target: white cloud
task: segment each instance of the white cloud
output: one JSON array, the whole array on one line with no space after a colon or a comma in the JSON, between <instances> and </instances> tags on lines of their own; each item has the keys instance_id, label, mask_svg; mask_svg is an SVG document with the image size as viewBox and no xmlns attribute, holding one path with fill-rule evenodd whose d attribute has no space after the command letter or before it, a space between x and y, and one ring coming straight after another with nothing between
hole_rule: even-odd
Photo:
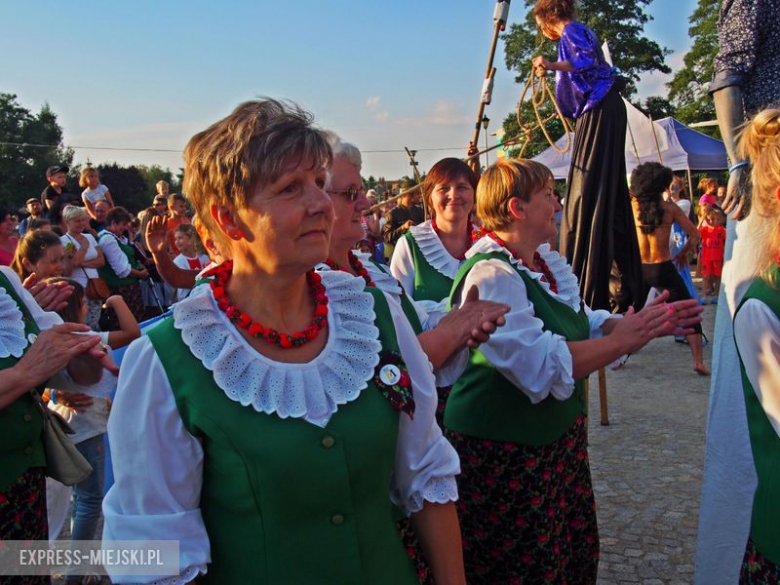
<instances>
[{"instance_id":1,"label":"white cloud","mask_svg":"<svg viewBox=\"0 0 780 585\"><path fill-rule=\"evenodd\" d=\"M381 110L374 115L374 119L380 122L384 122L388 120L390 115L389 112L385 111L386 110Z\"/></svg>"},{"instance_id":2,"label":"white cloud","mask_svg":"<svg viewBox=\"0 0 780 585\"><path fill-rule=\"evenodd\" d=\"M367 108L371 109L375 109L379 107L381 100L380 96L371 96L367 99L365 104Z\"/></svg>"}]
</instances>

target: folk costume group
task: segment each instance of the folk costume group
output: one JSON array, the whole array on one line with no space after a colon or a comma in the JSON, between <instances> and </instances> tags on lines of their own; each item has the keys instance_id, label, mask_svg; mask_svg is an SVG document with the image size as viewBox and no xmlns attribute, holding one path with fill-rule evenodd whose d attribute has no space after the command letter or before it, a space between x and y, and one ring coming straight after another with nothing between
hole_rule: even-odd
<instances>
[{"instance_id":1,"label":"folk costume group","mask_svg":"<svg viewBox=\"0 0 780 585\"><path fill-rule=\"evenodd\" d=\"M618 318L604 311L590 311L580 300L577 281L565 259L546 244L556 233L552 177L546 168L530 161L506 161L489 168L478 182L467 165L452 158L440 162L422 188L435 216L400 239L390 271L351 249L362 236L362 216L369 206L360 176L360 153L356 148L312 126L310 116L293 105L269 99L241 104L233 113L192 138L185 152L186 192L224 258L163 321L127 349L109 427L115 482L104 501L104 540L172 539L180 541L180 575L162 582L235 583L417 583L421 564L435 583L595 582L598 544L587 452L584 376L626 353L698 320L696 309L687 301L666 304L664 294L647 309ZM475 205L484 233L473 243L471 220ZM404 546L405 516L416 538L412 547ZM444 433L436 419L437 403L444 403ZM453 388L447 401L436 388Z\"/></svg>"}]
</instances>

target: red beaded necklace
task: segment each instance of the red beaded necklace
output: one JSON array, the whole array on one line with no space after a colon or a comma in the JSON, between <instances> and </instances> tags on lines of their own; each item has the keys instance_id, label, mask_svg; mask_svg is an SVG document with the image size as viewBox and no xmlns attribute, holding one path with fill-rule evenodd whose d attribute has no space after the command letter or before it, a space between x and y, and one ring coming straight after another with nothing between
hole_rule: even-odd
<instances>
[{"instance_id":1,"label":"red beaded necklace","mask_svg":"<svg viewBox=\"0 0 780 585\"><path fill-rule=\"evenodd\" d=\"M375 287L375 284L372 280L367 270L362 263L351 250L348 253L348 257L350 265L356 275L363 278L366 282L367 286L371 287ZM348 271L332 259L329 256L325 263L333 270L348 272Z\"/></svg>"},{"instance_id":2,"label":"red beaded necklace","mask_svg":"<svg viewBox=\"0 0 780 585\"><path fill-rule=\"evenodd\" d=\"M472 234L471 225L467 224L466 236L467 246L463 253L457 256L452 256L461 261L465 260L465 253L468 249L473 240L472 239ZM433 218L431 224L434 231L441 240L441 236L437 226L435 218Z\"/></svg>"},{"instance_id":3,"label":"red beaded necklace","mask_svg":"<svg viewBox=\"0 0 780 585\"><path fill-rule=\"evenodd\" d=\"M527 268L540 272L544 281L548 282L551 291L557 294L558 290L557 281L544 260L541 256L538 251L534 251L533 261L533 265L531 265L521 258L517 251L510 249L504 241L494 233L486 230L483 234L489 237L498 244L509 251L515 259L521 260Z\"/></svg>"},{"instance_id":4,"label":"red beaded necklace","mask_svg":"<svg viewBox=\"0 0 780 585\"><path fill-rule=\"evenodd\" d=\"M233 267L233 261L226 261L206 272L204 276L214 278L209 282L218 306L237 327L247 330L251 336L261 338L284 349L297 348L315 339L320 331L327 325L328 301L320 275L312 270L305 274L315 303L315 308L311 323L301 331L290 334L281 333L272 328L265 328L259 323L255 322L248 316L231 303L226 291L226 287L232 275Z\"/></svg>"}]
</instances>

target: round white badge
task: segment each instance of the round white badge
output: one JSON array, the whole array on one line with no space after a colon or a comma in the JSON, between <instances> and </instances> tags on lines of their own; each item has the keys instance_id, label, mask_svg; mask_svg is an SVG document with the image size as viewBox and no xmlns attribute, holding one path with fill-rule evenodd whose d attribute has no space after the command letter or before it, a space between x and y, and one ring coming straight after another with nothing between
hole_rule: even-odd
<instances>
[{"instance_id":1,"label":"round white badge","mask_svg":"<svg viewBox=\"0 0 780 585\"><path fill-rule=\"evenodd\" d=\"M401 372L397 365L389 364L382 367L379 374L381 381L387 385L395 385L400 381L401 377Z\"/></svg>"},{"instance_id":2,"label":"round white badge","mask_svg":"<svg viewBox=\"0 0 780 585\"><path fill-rule=\"evenodd\" d=\"M29 344L33 344L37 339L38 336L34 333L30 333L27 337Z\"/></svg>"}]
</instances>

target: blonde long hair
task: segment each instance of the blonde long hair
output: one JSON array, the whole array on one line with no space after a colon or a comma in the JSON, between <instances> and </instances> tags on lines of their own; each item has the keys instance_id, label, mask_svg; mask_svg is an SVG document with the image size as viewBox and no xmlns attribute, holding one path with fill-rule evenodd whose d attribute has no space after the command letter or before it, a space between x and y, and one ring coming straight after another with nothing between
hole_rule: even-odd
<instances>
[{"instance_id":1,"label":"blonde long hair","mask_svg":"<svg viewBox=\"0 0 780 585\"><path fill-rule=\"evenodd\" d=\"M763 272L772 266L776 254L780 252L780 109L770 108L757 113L741 132L738 149L740 158L750 160L752 165L752 195L754 211L772 221L772 230L766 242L755 242L754 245L759 246L767 252L762 267ZM779 282L772 282L776 286L780 286Z\"/></svg>"}]
</instances>

